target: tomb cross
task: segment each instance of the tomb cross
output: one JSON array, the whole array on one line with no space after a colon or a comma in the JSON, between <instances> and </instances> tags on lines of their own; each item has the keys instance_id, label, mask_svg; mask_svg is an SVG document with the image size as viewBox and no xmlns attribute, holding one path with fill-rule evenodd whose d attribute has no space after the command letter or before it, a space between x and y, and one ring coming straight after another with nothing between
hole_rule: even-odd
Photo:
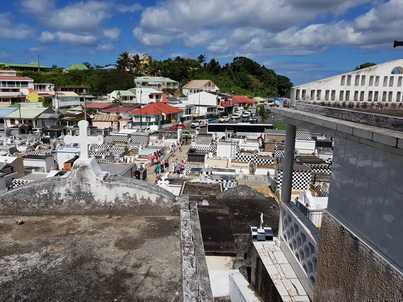
<instances>
[{"instance_id":1,"label":"tomb cross","mask_svg":"<svg viewBox=\"0 0 403 302\"><path fill-rule=\"evenodd\" d=\"M89 145L96 144L102 144L103 142L103 137L101 136L88 136L87 129L88 131L88 125L89 125L88 121L82 120L78 123L79 129L79 135L77 136L66 135L64 138L64 142L67 144L78 143L80 146L80 160L88 160L89 158Z\"/></svg>"}]
</instances>

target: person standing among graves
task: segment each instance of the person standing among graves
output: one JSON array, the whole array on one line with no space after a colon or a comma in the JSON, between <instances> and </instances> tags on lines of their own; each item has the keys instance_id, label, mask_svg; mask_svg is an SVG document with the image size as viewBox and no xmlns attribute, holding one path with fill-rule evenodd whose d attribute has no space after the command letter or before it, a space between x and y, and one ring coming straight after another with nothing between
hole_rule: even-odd
<instances>
[{"instance_id":1,"label":"person standing among graves","mask_svg":"<svg viewBox=\"0 0 403 302\"><path fill-rule=\"evenodd\" d=\"M155 166L155 174L158 175L160 174L160 165L158 164L156 165Z\"/></svg>"}]
</instances>

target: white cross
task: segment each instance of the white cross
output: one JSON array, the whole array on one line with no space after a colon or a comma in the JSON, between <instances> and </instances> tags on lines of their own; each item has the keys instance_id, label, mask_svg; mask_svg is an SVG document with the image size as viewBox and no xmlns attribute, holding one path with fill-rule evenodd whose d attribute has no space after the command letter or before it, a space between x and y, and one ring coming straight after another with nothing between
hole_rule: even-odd
<instances>
[{"instance_id":1,"label":"white cross","mask_svg":"<svg viewBox=\"0 0 403 302\"><path fill-rule=\"evenodd\" d=\"M89 145L96 144L102 144L103 142L103 137L101 136L88 136L87 129L88 131L88 125L89 125L88 121L82 120L78 122L79 130L79 135L77 136L66 135L64 138L64 142L67 144L78 143L80 146L80 160L88 160L89 158Z\"/></svg>"}]
</instances>

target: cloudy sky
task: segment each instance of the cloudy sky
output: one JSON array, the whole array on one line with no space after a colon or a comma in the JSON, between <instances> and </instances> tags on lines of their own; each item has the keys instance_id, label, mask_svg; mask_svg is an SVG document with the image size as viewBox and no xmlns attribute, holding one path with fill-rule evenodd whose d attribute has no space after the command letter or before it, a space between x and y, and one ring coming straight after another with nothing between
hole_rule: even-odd
<instances>
[{"instance_id":1,"label":"cloudy sky","mask_svg":"<svg viewBox=\"0 0 403 302\"><path fill-rule=\"evenodd\" d=\"M290 78L295 85L350 71L360 64L367 62L381 63L403 57L403 47L393 48L393 40L403 40L403 0L191 0L97 0L93 1L59 0L0 0L0 62L28 63L39 60L42 65L65 67L75 63L87 62L100 65L113 64L123 50L132 53L146 53L158 60L177 57L194 58L203 53L209 62L213 57L222 64L232 61L234 57L245 56Z\"/></svg>"}]
</instances>

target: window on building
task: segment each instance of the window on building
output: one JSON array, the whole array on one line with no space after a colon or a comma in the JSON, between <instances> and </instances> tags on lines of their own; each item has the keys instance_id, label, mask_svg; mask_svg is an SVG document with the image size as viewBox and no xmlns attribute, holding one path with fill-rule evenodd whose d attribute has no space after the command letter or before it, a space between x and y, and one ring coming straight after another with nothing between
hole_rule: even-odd
<instances>
[{"instance_id":1,"label":"window on building","mask_svg":"<svg viewBox=\"0 0 403 302\"><path fill-rule=\"evenodd\" d=\"M300 91L298 88L296 91L296 100L299 100L300 98Z\"/></svg>"},{"instance_id":2,"label":"window on building","mask_svg":"<svg viewBox=\"0 0 403 302\"><path fill-rule=\"evenodd\" d=\"M361 102L364 101L364 91L361 91L360 94L360 100Z\"/></svg>"},{"instance_id":3,"label":"window on building","mask_svg":"<svg viewBox=\"0 0 403 302\"><path fill-rule=\"evenodd\" d=\"M321 89L317 90L316 95L316 99L319 100L321 99L321 90L319 90Z\"/></svg>"},{"instance_id":4,"label":"window on building","mask_svg":"<svg viewBox=\"0 0 403 302\"><path fill-rule=\"evenodd\" d=\"M368 94L368 101L371 102L372 102L373 92L374 91L369 91Z\"/></svg>"},{"instance_id":5,"label":"window on building","mask_svg":"<svg viewBox=\"0 0 403 302\"><path fill-rule=\"evenodd\" d=\"M341 76L341 86L344 86L345 84L345 75Z\"/></svg>"},{"instance_id":6,"label":"window on building","mask_svg":"<svg viewBox=\"0 0 403 302\"><path fill-rule=\"evenodd\" d=\"M310 95L310 100L314 100L315 94L315 90L311 90Z\"/></svg>"},{"instance_id":7,"label":"window on building","mask_svg":"<svg viewBox=\"0 0 403 302\"><path fill-rule=\"evenodd\" d=\"M364 74L361 78L361 86L365 86L366 77Z\"/></svg>"},{"instance_id":8,"label":"window on building","mask_svg":"<svg viewBox=\"0 0 403 302\"><path fill-rule=\"evenodd\" d=\"M344 91L340 91L339 96L339 101L344 101Z\"/></svg>"},{"instance_id":9,"label":"window on building","mask_svg":"<svg viewBox=\"0 0 403 302\"><path fill-rule=\"evenodd\" d=\"M400 102L401 100L401 93L399 90L396 95L396 102Z\"/></svg>"},{"instance_id":10,"label":"window on building","mask_svg":"<svg viewBox=\"0 0 403 302\"><path fill-rule=\"evenodd\" d=\"M387 93L385 90L382 95L382 102L386 102L386 97Z\"/></svg>"},{"instance_id":11,"label":"window on building","mask_svg":"<svg viewBox=\"0 0 403 302\"><path fill-rule=\"evenodd\" d=\"M394 79L393 75L392 77L391 75L389 78L389 87L393 87Z\"/></svg>"},{"instance_id":12,"label":"window on building","mask_svg":"<svg viewBox=\"0 0 403 302\"><path fill-rule=\"evenodd\" d=\"M332 90L331 95L331 100L334 101L336 97L336 91L334 90Z\"/></svg>"},{"instance_id":13,"label":"window on building","mask_svg":"<svg viewBox=\"0 0 403 302\"><path fill-rule=\"evenodd\" d=\"M350 91L348 90L347 89L346 94L345 100L348 101L350 100Z\"/></svg>"},{"instance_id":14,"label":"window on building","mask_svg":"<svg viewBox=\"0 0 403 302\"><path fill-rule=\"evenodd\" d=\"M402 86L402 82L403 78L402 76L399 76L398 79L397 86L400 87Z\"/></svg>"},{"instance_id":15,"label":"window on building","mask_svg":"<svg viewBox=\"0 0 403 302\"><path fill-rule=\"evenodd\" d=\"M383 86L386 87L388 82L388 76L384 76L383 82Z\"/></svg>"},{"instance_id":16,"label":"window on building","mask_svg":"<svg viewBox=\"0 0 403 302\"><path fill-rule=\"evenodd\" d=\"M328 90L326 90L325 93L325 100L328 101L329 99L329 95L330 91Z\"/></svg>"},{"instance_id":17,"label":"window on building","mask_svg":"<svg viewBox=\"0 0 403 302\"><path fill-rule=\"evenodd\" d=\"M369 86L373 86L374 82L374 76L370 76L369 81Z\"/></svg>"},{"instance_id":18,"label":"window on building","mask_svg":"<svg viewBox=\"0 0 403 302\"><path fill-rule=\"evenodd\" d=\"M351 86L351 75L348 75L347 78L347 86Z\"/></svg>"},{"instance_id":19,"label":"window on building","mask_svg":"<svg viewBox=\"0 0 403 302\"><path fill-rule=\"evenodd\" d=\"M374 102L377 102L379 97L379 95L378 91L375 91L374 96Z\"/></svg>"},{"instance_id":20,"label":"window on building","mask_svg":"<svg viewBox=\"0 0 403 302\"><path fill-rule=\"evenodd\" d=\"M356 75L355 78L355 84L353 85L358 86L359 84L360 76L358 75Z\"/></svg>"},{"instance_id":21,"label":"window on building","mask_svg":"<svg viewBox=\"0 0 403 302\"><path fill-rule=\"evenodd\" d=\"M302 99L305 100L306 98L306 91L304 88L302 91Z\"/></svg>"},{"instance_id":22,"label":"window on building","mask_svg":"<svg viewBox=\"0 0 403 302\"><path fill-rule=\"evenodd\" d=\"M391 91L389 92L388 93L388 102L392 102L393 92Z\"/></svg>"},{"instance_id":23,"label":"window on building","mask_svg":"<svg viewBox=\"0 0 403 302\"><path fill-rule=\"evenodd\" d=\"M356 91L354 93L354 101L358 101L358 93L360 92Z\"/></svg>"},{"instance_id":24,"label":"window on building","mask_svg":"<svg viewBox=\"0 0 403 302\"><path fill-rule=\"evenodd\" d=\"M379 82L380 78L381 77L377 76L375 78L375 86L379 86Z\"/></svg>"}]
</instances>

